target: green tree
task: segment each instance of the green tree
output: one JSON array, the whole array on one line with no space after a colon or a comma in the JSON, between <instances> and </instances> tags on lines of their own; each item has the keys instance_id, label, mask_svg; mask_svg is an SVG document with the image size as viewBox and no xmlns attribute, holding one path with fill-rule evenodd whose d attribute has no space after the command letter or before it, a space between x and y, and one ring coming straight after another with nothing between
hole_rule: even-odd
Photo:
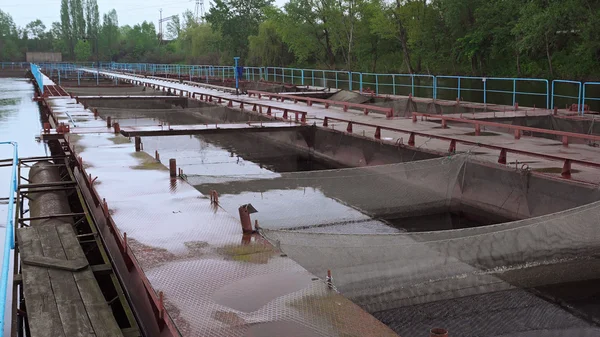
<instances>
[{"instance_id":1,"label":"green tree","mask_svg":"<svg viewBox=\"0 0 600 337\"><path fill-rule=\"evenodd\" d=\"M20 54L18 48L18 34L17 29L12 18L9 14L4 12L0 9L0 60L12 61L16 61L20 59Z\"/></svg>"},{"instance_id":2,"label":"green tree","mask_svg":"<svg viewBox=\"0 0 600 337\"><path fill-rule=\"evenodd\" d=\"M118 16L116 11L113 9L107 13L103 15L103 23L100 31L99 40L99 46L102 59L107 60L113 60L118 50L120 35L118 23Z\"/></svg>"},{"instance_id":3,"label":"green tree","mask_svg":"<svg viewBox=\"0 0 600 337\"><path fill-rule=\"evenodd\" d=\"M86 40L80 40L76 43L75 50L75 60L78 61L89 61L91 58L92 53L91 48L90 42Z\"/></svg>"},{"instance_id":4,"label":"green tree","mask_svg":"<svg viewBox=\"0 0 600 337\"><path fill-rule=\"evenodd\" d=\"M215 31L219 31L223 37L225 48L236 56L239 56L245 59L248 53L249 46L248 37L258 33L258 28L264 17L263 9L271 5L273 0L215 0L211 8L205 17L206 20Z\"/></svg>"},{"instance_id":5,"label":"green tree","mask_svg":"<svg viewBox=\"0 0 600 337\"><path fill-rule=\"evenodd\" d=\"M86 33L86 24L84 14L84 8L81 0L69 0L69 11L71 26L71 37L75 40L85 37Z\"/></svg>"},{"instance_id":6,"label":"green tree","mask_svg":"<svg viewBox=\"0 0 600 337\"><path fill-rule=\"evenodd\" d=\"M61 19L60 28L62 41L65 48L64 51L68 53L71 57L74 57L74 45L72 36L73 32L71 22L70 12L69 5L69 0L61 0L61 4L60 13Z\"/></svg>"},{"instance_id":7,"label":"green tree","mask_svg":"<svg viewBox=\"0 0 600 337\"><path fill-rule=\"evenodd\" d=\"M289 52L289 48L282 40L277 32L277 25L275 21L271 20L266 20L260 24L258 34L254 36L249 36L249 53L248 62L251 64L263 66L279 66L284 67L294 62L294 55Z\"/></svg>"}]
</instances>

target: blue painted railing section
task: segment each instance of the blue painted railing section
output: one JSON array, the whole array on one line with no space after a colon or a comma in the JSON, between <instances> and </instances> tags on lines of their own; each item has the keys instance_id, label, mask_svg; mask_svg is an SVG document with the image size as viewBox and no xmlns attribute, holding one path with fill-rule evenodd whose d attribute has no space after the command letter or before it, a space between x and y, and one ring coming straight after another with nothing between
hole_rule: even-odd
<instances>
[{"instance_id":1,"label":"blue painted railing section","mask_svg":"<svg viewBox=\"0 0 600 337\"><path fill-rule=\"evenodd\" d=\"M552 109L564 105L577 104L580 113L584 113L584 105L592 103L600 108L600 91L597 82L583 82L564 80L555 80L551 82L545 79L454 76L441 76L412 74L384 74L312 69L273 67L245 67L243 78L250 81L262 80L287 84L321 87L326 87L372 93L379 95L398 95L450 100L460 99L466 101L488 104L505 104L511 101L513 106L526 98L527 104L542 108ZM100 69L155 75L167 74L181 78L206 78L235 79L235 71L234 66L161 64L101 62ZM41 63L37 65L48 74L58 74L59 82L62 75L66 77L82 68L96 68L99 64L91 62L83 63ZM28 67L29 63L3 62L0 67L17 69ZM79 73L78 79L83 78Z\"/></svg>"},{"instance_id":2,"label":"blue painted railing section","mask_svg":"<svg viewBox=\"0 0 600 337\"><path fill-rule=\"evenodd\" d=\"M0 142L0 145L12 145L13 147L12 170L8 198L8 208L5 235L5 240L3 250L3 255L1 267L0 286L0 337L4 337L4 331L5 323L4 319L7 307L9 270L10 266L10 258L11 252L14 248L15 241L14 236L14 214L15 196L17 188L18 144L15 142Z\"/></svg>"},{"instance_id":3,"label":"blue painted railing section","mask_svg":"<svg viewBox=\"0 0 600 337\"><path fill-rule=\"evenodd\" d=\"M583 84L582 99L582 109L581 111L583 115L585 105L590 103L591 102L600 102L600 82L587 82ZM592 91L589 89L593 89L597 90L595 95L591 95L590 91Z\"/></svg>"},{"instance_id":4,"label":"blue painted railing section","mask_svg":"<svg viewBox=\"0 0 600 337\"><path fill-rule=\"evenodd\" d=\"M40 95L44 93L44 89L43 87L44 85L43 76L39 68L36 64L31 64L30 66L32 74L36 81L38 87L40 91Z\"/></svg>"},{"instance_id":5,"label":"blue painted railing section","mask_svg":"<svg viewBox=\"0 0 600 337\"><path fill-rule=\"evenodd\" d=\"M577 103L577 107L581 107L582 103L582 82L573 81L567 80L553 80L552 83L552 90L551 94L552 100L551 104L550 109L559 108L561 102L573 102L574 99ZM583 106L579 111L584 112ZM561 94L556 93L560 92Z\"/></svg>"}]
</instances>

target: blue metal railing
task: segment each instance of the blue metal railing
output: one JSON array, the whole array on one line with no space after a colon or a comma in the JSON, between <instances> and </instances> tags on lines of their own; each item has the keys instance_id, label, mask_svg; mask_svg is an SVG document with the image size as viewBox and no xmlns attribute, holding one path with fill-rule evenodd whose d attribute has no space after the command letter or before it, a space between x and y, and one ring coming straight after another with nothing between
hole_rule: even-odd
<instances>
[{"instance_id":1,"label":"blue metal railing","mask_svg":"<svg viewBox=\"0 0 600 337\"><path fill-rule=\"evenodd\" d=\"M8 306L7 300L8 282L10 262L10 254L14 247L15 240L14 239L14 199L17 188L18 144L15 142L0 142L0 145L13 145L13 156L11 182L10 180L8 210L5 235L5 239L1 269L0 286L0 337L4 337L4 321L7 304Z\"/></svg>"},{"instance_id":2,"label":"blue metal railing","mask_svg":"<svg viewBox=\"0 0 600 337\"><path fill-rule=\"evenodd\" d=\"M580 112L582 116L585 112L585 108L586 100L588 100L600 102L600 96L594 97L587 97L587 95L586 90L588 86L600 86L600 82L587 82L583 84L582 101L580 108Z\"/></svg>"},{"instance_id":3,"label":"blue metal railing","mask_svg":"<svg viewBox=\"0 0 600 337\"><path fill-rule=\"evenodd\" d=\"M29 68L29 63L27 62L0 62L0 69L25 69Z\"/></svg>"},{"instance_id":4,"label":"blue metal railing","mask_svg":"<svg viewBox=\"0 0 600 337\"><path fill-rule=\"evenodd\" d=\"M578 108L581 104L582 94L582 84L581 82L566 80L553 80L552 83L552 93L551 95L552 99L550 109L554 109L555 103L556 98L573 99L577 100L577 104ZM561 83L575 85L578 87L577 96L567 95L560 95L555 92L556 86L556 85Z\"/></svg>"},{"instance_id":5,"label":"blue metal railing","mask_svg":"<svg viewBox=\"0 0 600 337\"><path fill-rule=\"evenodd\" d=\"M476 93L482 95L482 103L486 104L489 103L488 98L488 94L492 93L506 96L511 95L513 107L518 102L517 100L520 95L545 97L544 104L547 109L549 106L549 99L550 95L549 88L549 81L545 79L521 78L507 78L485 77L453 76L435 76L436 83L435 87L436 93L435 98L439 97L440 90L445 90L456 91L456 98L462 99L461 93L468 92ZM545 88L545 92L541 92L522 91L518 90L518 85L527 82L541 83ZM456 81L456 87L451 87L440 85L440 80L445 80L443 79ZM495 89L495 86L510 85L512 82L512 90L500 89ZM472 98L468 101L474 101Z\"/></svg>"},{"instance_id":6,"label":"blue metal railing","mask_svg":"<svg viewBox=\"0 0 600 337\"><path fill-rule=\"evenodd\" d=\"M355 90L362 92L368 87L377 94L406 95L410 94L415 97L426 97L436 99L449 99L462 98L467 94L467 101L486 104L491 103L504 104L511 101L513 106L521 99L526 98L529 104L552 109L558 100L570 99L576 101L582 111L586 101L600 101L600 95L590 95L582 82L563 80L552 81L552 89L547 79L455 76L442 76L411 74L384 74L312 69L273 67L245 67L244 79L253 81L262 80L299 85L329 87L338 89ZM174 75L180 78L206 77L207 82L210 78L231 79L235 78L235 69L231 66L130 63L129 63L101 62L99 68L104 69L137 73L163 74ZM72 76L80 68L96 68L96 63L44 63L38 65L45 70L58 70L59 75ZM7 66L18 67L23 64L11 62L1 64ZM581 86L576 94L572 93L574 89L568 85ZM589 82L587 87L598 84L595 82Z\"/></svg>"},{"instance_id":7,"label":"blue metal railing","mask_svg":"<svg viewBox=\"0 0 600 337\"><path fill-rule=\"evenodd\" d=\"M44 93L44 85L43 76L38 66L32 63L30 66L31 67L31 71L36 81L38 87L40 91L40 95Z\"/></svg>"}]
</instances>

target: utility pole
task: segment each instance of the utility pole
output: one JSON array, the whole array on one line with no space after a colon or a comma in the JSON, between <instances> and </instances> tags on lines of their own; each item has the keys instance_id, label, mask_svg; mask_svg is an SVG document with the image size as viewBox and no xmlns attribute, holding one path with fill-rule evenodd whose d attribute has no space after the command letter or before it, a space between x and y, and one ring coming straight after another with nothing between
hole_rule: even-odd
<instances>
[{"instance_id":1,"label":"utility pole","mask_svg":"<svg viewBox=\"0 0 600 337\"><path fill-rule=\"evenodd\" d=\"M171 21L174 18L178 16L176 15L171 16L163 18L162 17L162 9L160 9L159 29L160 40L160 44L162 44L163 38L163 30L162 26L163 22Z\"/></svg>"},{"instance_id":2,"label":"utility pole","mask_svg":"<svg viewBox=\"0 0 600 337\"><path fill-rule=\"evenodd\" d=\"M200 21L203 20L204 14L204 0L196 0L195 15L196 21L198 24L202 22Z\"/></svg>"}]
</instances>

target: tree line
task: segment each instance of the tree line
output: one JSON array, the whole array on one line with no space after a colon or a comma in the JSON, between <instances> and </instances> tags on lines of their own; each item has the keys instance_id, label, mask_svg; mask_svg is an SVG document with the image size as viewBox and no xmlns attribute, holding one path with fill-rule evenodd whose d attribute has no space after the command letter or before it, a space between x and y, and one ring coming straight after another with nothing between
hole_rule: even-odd
<instances>
[{"instance_id":1,"label":"tree line","mask_svg":"<svg viewBox=\"0 0 600 337\"><path fill-rule=\"evenodd\" d=\"M61 22L54 22L48 30L39 19L17 29L8 13L0 12L0 60L21 60L26 50L61 51L67 60L86 61L94 60L97 40L99 57L102 61L207 64L231 64L233 56L241 56L244 65L335 69L362 72L445 74L489 76L563 78L587 80L600 78L600 1L596 0L290 0L281 8L275 7L272 0L215 0L204 18L196 18L190 10L173 18L166 26L164 37L157 33L155 25L146 21L133 26L119 26L117 12L112 10L100 17L96 0L61 0Z\"/></svg>"}]
</instances>

